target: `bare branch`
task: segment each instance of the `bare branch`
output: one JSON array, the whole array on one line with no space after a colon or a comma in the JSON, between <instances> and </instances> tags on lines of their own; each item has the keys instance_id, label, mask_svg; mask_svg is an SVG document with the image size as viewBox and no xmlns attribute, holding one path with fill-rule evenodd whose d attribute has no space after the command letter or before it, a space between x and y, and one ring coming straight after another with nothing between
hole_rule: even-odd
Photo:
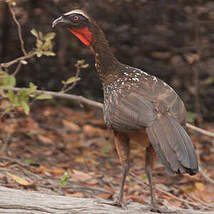
<instances>
[{"instance_id":1,"label":"bare branch","mask_svg":"<svg viewBox=\"0 0 214 214\"><path fill-rule=\"evenodd\" d=\"M199 167L199 171L201 174L206 180L207 181L211 183L212 184L214 184L214 180L209 177L202 169L203 168Z\"/></svg>"},{"instance_id":2,"label":"bare branch","mask_svg":"<svg viewBox=\"0 0 214 214\"><path fill-rule=\"evenodd\" d=\"M16 76L16 75L20 70L22 66L22 63L20 61L17 66L15 71L14 71L12 75L15 76Z\"/></svg>"},{"instance_id":3,"label":"bare branch","mask_svg":"<svg viewBox=\"0 0 214 214\"><path fill-rule=\"evenodd\" d=\"M8 3L9 9L12 15L13 19L17 26L18 30L18 34L21 45L22 53L23 51L24 55L27 55L27 53L24 47L24 42L22 34L21 26L16 17L14 10L13 10L11 5L9 1Z\"/></svg>"},{"instance_id":4,"label":"bare branch","mask_svg":"<svg viewBox=\"0 0 214 214\"><path fill-rule=\"evenodd\" d=\"M8 68L13 65L22 61L25 60L29 59L36 55L36 51L32 51L34 52L31 52L26 55L15 59L9 62L5 63L1 63L0 66L3 68Z\"/></svg>"},{"instance_id":5,"label":"bare branch","mask_svg":"<svg viewBox=\"0 0 214 214\"><path fill-rule=\"evenodd\" d=\"M74 81L70 87L66 88L66 85L64 85L64 86L60 92L63 93L65 93L71 90L75 87L77 83L77 79L79 78L80 72L81 70L79 66L77 66L77 69L75 77L76 81Z\"/></svg>"},{"instance_id":6,"label":"bare branch","mask_svg":"<svg viewBox=\"0 0 214 214\"><path fill-rule=\"evenodd\" d=\"M54 97L66 99L73 100L77 102L92 106L98 108L102 109L103 108L103 104L86 98L81 96L74 95L68 94L64 94L60 92L56 92L41 90L37 90L37 93L45 94L50 95ZM189 123L186 123L186 126L190 129L200 133L207 136L212 137L214 138L214 133L207 131L203 129L197 127ZM9 88L5 88L5 90L8 90L19 91L27 88L13 88L7 87Z\"/></svg>"},{"instance_id":7,"label":"bare branch","mask_svg":"<svg viewBox=\"0 0 214 214\"><path fill-rule=\"evenodd\" d=\"M197 132L207 136L212 137L214 138L214 133L210 132L195 126L189 123L186 123L186 126L192 130L196 131Z\"/></svg>"},{"instance_id":8,"label":"bare branch","mask_svg":"<svg viewBox=\"0 0 214 214\"><path fill-rule=\"evenodd\" d=\"M209 203L211 204L206 204L198 202L198 203L193 202L187 199L186 200L182 198L176 196L169 192L168 192L162 188L158 186L158 187L155 188L160 192L165 194L176 199L177 200L182 202L186 204L187 205L195 206L197 207L201 206L203 208L213 208L213 204ZM149 184L145 182L141 179L141 180L132 172L128 173L133 177L135 181L136 181L140 184L144 185L149 186Z\"/></svg>"},{"instance_id":9,"label":"bare branch","mask_svg":"<svg viewBox=\"0 0 214 214\"><path fill-rule=\"evenodd\" d=\"M102 109L103 108L103 104L86 98L81 96L68 94L64 94L60 92L45 91L41 90L39 90L35 91L39 94L45 94L50 95L54 97L66 99L73 100L77 102L92 106L98 108ZM21 90L28 89L26 88L15 88L9 87L4 89L7 90L17 91L17 92Z\"/></svg>"}]
</instances>

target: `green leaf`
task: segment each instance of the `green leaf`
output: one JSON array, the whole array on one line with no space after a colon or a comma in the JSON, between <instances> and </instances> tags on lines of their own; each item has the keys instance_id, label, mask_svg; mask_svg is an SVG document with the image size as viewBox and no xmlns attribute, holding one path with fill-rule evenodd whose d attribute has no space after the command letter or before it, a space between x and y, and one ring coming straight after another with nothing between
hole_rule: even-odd
<instances>
[{"instance_id":1,"label":"green leaf","mask_svg":"<svg viewBox=\"0 0 214 214\"><path fill-rule=\"evenodd\" d=\"M5 74L4 78L3 79L3 86L8 86L15 87L16 83L16 78L12 75Z\"/></svg>"},{"instance_id":2,"label":"green leaf","mask_svg":"<svg viewBox=\"0 0 214 214\"><path fill-rule=\"evenodd\" d=\"M51 40L55 38L56 33L52 32L51 32L47 34L42 38L45 40Z\"/></svg>"},{"instance_id":3,"label":"green leaf","mask_svg":"<svg viewBox=\"0 0 214 214\"><path fill-rule=\"evenodd\" d=\"M82 67L80 68L88 68L89 66L89 64L85 64L80 66Z\"/></svg>"},{"instance_id":4,"label":"green leaf","mask_svg":"<svg viewBox=\"0 0 214 214\"><path fill-rule=\"evenodd\" d=\"M43 54L43 52L41 51L37 51L36 55L37 53L37 57L41 57Z\"/></svg>"},{"instance_id":5,"label":"green leaf","mask_svg":"<svg viewBox=\"0 0 214 214\"><path fill-rule=\"evenodd\" d=\"M31 32L31 34L37 38L38 38L38 32L34 29L33 29L29 32Z\"/></svg>"},{"instance_id":6,"label":"green leaf","mask_svg":"<svg viewBox=\"0 0 214 214\"><path fill-rule=\"evenodd\" d=\"M10 106L8 107L4 110L3 114L7 114L8 113L14 109L14 106Z\"/></svg>"},{"instance_id":7,"label":"green leaf","mask_svg":"<svg viewBox=\"0 0 214 214\"><path fill-rule=\"evenodd\" d=\"M23 162L25 162L25 164L30 165L35 164L35 161L31 159L27 159Z\"/></svg>"},{"instance_id":8,"label":"green leaf","mask_svg":"<svg viewBox=\"0 0 214 214\"><path fill-rule=\"evenodd\" d=\"M62 81L63 84L66 85L79 81L81 79L78 77L79 78L75 77L71 77L65 81Z\"/></svg>"},{"instance_id":9,"label":"green leaf","mask_svg":"<svg viewBox=\"0 0 214 214\"><path fill-rule=\"evenodd\" d=\"M61 180L60 182L60 186L62 186L66 185L67 182L69 178L69 174L66 172L65 171L64 176Z\"/></svg>"},{"instance_id":10,"label":"green leaf","mask_svg":"<svg viewBox=\"0 0 214 214\"><path fill-rule=\"evenodd\" d=\"M214 83L214 77L209 77L204 80L202 82L203 85L210 85Z\"/></svg>"},{"instance_id":11,"label":"green leaf","mask_svg":"<svg viewBox=\"0 0 214 214\"><path fill-rule=\"evenodd\" d=\"M78 60L77 63L79 65L83 65L85 62L85 60Z\"/></svg>"},{"instance_id":12,"label":"green leaf","mask_svg":"<svg viewBox=\"0 0 214 214\"><path fill-rule=\"evenodd\" d=\"M105 146L100 149L100 152L104 153L110 151L111 147L111 144L109 143L108 142Z\"/></svg>"},{"instance_id":13,"label":"green leaf","mask_svg":"<svg viewBox=\"0 0 214 214\"><path fill-rule=\"evenodd\" d=\"M46 51L42 53L45 55L48 56L55 56L55 53L50 51Z\"/></svg>"},{"instance_id":14,"label":"green leaf","mask_svg":"<svg viewBox=\"0 0 214 214\"><path fill-rule=\"evenodd\" d=\"M46 51L50 50L51 46L51 41L46 41L43 45L42 49L44 50L42 51Z\"/></svg>"},{"instance_id":15,"label":"green leaf","mask_svg":"<svg viewBox=\"0 0 214 214\"><path fill-rule=\"evenodd\" d=\"M39 32L39 38L43 40L43 33L41 32Z\"/></svg>"},{"instance_id":16,"label":"green leaf","mask_svg":"<svg viewBox=\"0 0 214 214\"><path fill-rule=\"evenodd\" d=\"M43 42L41 40L37 40L36 47L40 50L42 50L43 46Z\"/></svg>"},{"instance_id":17,"label":"green leaf","mask_svg":"<svg viewBox=\"0 0 214 214\"><path fill-rule=\"evenodd\" d=\"M29 85L29 90L30 88L29 92L32 93L36 91L37 89L37 87L34 83L30 82Z\"/></svg>"},{"instance_id":18,"label":"green leaf","mask_svg":"<svg viewBox=\"0 0 214 214\"><path fill-rule=\"evenodd\" d=\"M52 99L52 96L47 94L42 94L36 97L37 100Z\"/></svg>"},{"instance_id":19,"label":"green leaf","mask_svg":"<svg viewBox=\"0 0 214 214\"><path fill-rule=\"evenodd\" d=\"M9 84L10 86L15 87L16 83L16 79L12 74L9 79Z\"/></svg>"},{"instance_id":20,"label":"green leaf","mask_svg":"<svg viewBox=\"0 0 214 214\"><path fill-rule=\"evenodd\" d=\"M143 181L144 180L148 179L147 178L147 177L144 173L142 176Z\"/></svg>"},{"instance_id":21,"label":"green leaf","mask_svg":"<svg viewBox=\"0 0 214 214\"><path fill-rule=\"evenodd\" d=\"M18 98L18 105L19 103L22 107L22 104L20 103L24 102L28 102L29 100L29 95L28 97L29 94L28 89L24 89L20 91L19 91L17 96Z\"/></svg>"},{"instance_id":22,"label":"green leaf","mask_svg":"<svg viewBox=\"0 0 214 214\"><path fill-rule=\"evenodd\" d=\"M24 110L25 114L29 114L30 110L29 104L28 103L23 101L20 106L22 106Z\"/></svg>"},{"instance_id":23,"label":"green leaf","mask_svg":"<svg viewBox=\"0 0 214 214\"><path fill-rule=\"evenodd\" d=\"M13 91L11 89L10 91L9 89L8 94L9 101L13 103L15 99L15 95Z\"/></svg>"},{"instance_id":24,"label":"green leaf","mask_svg":"<svg viewBox=\"0 0 214 214\"><path fill-rule=\"evenodd\" d=\"M197 117L197 114L193 112L188 111L187 110L186 115L187 122L193 123Z\"/></svg>"}]
</instances>

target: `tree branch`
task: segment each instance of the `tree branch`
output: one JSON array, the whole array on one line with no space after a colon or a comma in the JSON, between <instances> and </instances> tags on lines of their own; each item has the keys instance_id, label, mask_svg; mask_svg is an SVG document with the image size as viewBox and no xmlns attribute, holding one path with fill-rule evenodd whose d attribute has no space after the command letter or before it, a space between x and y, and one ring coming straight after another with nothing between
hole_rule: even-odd
<instances>
[{"instance_id":1,"label":"tree branch","mask_svg":"<svg viewBox=\"0 0 214 214\"><path fill-rule=\"evenodd\" d=\"M199 168L199 171L201 174L206 180L207 181L211 183L212 184L214 184L214 180L209 177L203 170L200 166Z\"/></svg>"},{"instance_id":2,"label":"tree branch","mask_svg":"<svg viewBox=\"0 0 214 214\"><path fill-rule=\"evenodd\" d=\"M103 108L103 104L86 98L81 96L76 95L66 94L59 92L48 91L42 90L37 90L35 91L39 94L45 94L50 95L57 98L67 99L75 101L79 103L81 103L92 106L98 108L102 109ZM17 92L21 90L28 89L26 88L15 88L9 87L4 89L5 90L11 90Z\"/></svg>"},{"instance_id":3,"label":"tree branch","mask_svg":"<svg viewBox=\"0 0 214 214\"><path fill-rule=\"evenodd\" d=\"M16 17L15 13L12 8L12 6L10 2L8 2L9 9L12 15L13 19L17 26L18 30L18 34L21 45L21 49L25 56L26 54L27 56L27 53L24 46L24 42L22 34L21 26Z\"/></svg>"},{"instance_id":4,"label":"tree branch","mask_svg":"<svg viewBox=\"0 0 214 214\"><path fill-rule=\"evenodd\" d=\"M208 131L201 128L195 126L189 123L186 123L186 126L190 129L202 134L207 136L212 137L214 138L214 133Z\"/></svg>"},{"instance_id":5,"label":"tree branch","mask_svg":"<svg viewBox=\"0 0 214 214\"><path fill-rule=\"evenodd\" d=\"M45 94L50 95L54 97L66 99L72 100L77 102L92 106L98 108L102 109L103 108L103 104L86 98L81 96L76 95L66 94L60 92L56 92L41 90L37 90L37 93L40 94ZM212 137L214 138L214 133L208 131L197 127L189 123L186 123L186 126L190 129L197 132L207 136ZM7 87L9 88L5 88L5 90L19 91L28 88L17 88Z\"/></svg>"},{"instance_id":6,"label":"tree branch","mask_svg":"<svg viewBox=\"0 0 214 214\"><path fill-rule=\"evenodd\" d=\"M1 63L0 66L3 68L8 68L13 65L22 61L25 60L29 59L35 56L36 55L36 51L33 51L31 52L26 55L15 59L9 62L5 63Z\"/></svg>"}]
</instances>

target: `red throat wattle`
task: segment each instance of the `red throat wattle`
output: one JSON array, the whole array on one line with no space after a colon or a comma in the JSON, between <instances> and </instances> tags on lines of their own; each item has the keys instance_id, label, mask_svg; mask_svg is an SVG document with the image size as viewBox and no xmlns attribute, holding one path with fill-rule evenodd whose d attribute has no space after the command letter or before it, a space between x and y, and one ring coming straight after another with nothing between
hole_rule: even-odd
<instances>
[{"instance_id":1,"label":"red throat wattle","mask_svg":"<svg viewBox=\"0 0 214 214\"><path fill-rule=\"evenodd\" d=\"M88 27L83 27L81 28L69 28L70 31L84 43L85 45L90 46L92 41L92 34Z\"/></svg>"}]
</instances>

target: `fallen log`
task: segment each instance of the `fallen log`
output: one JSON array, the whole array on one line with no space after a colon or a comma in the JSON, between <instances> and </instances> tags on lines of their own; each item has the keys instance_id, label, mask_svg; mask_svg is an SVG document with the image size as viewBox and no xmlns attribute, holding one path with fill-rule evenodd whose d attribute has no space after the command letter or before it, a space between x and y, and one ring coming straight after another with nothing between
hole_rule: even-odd
<instances>
[{"instance_id":1,"label":"fallen log","mask_svg":"<svg viewBox=\"0 0 214 214\"><path fill-rule=\"evenodd\" d=\"M127 209L126 210L106 204L100 203L97 199L87 198L81 198L65 196L42 194L38 192L22 190L12 189L4 187L0 187L0 213L3 214L53 214L51 213L58 214L131 214L154 214L154 212L150 212L148 206L133 202L127 205ZM189 210L181 210L177 212L176 211L171 213L194 214L213 214L213 212L205 212L188 209Z\"/></svg>"}]
</instances>

